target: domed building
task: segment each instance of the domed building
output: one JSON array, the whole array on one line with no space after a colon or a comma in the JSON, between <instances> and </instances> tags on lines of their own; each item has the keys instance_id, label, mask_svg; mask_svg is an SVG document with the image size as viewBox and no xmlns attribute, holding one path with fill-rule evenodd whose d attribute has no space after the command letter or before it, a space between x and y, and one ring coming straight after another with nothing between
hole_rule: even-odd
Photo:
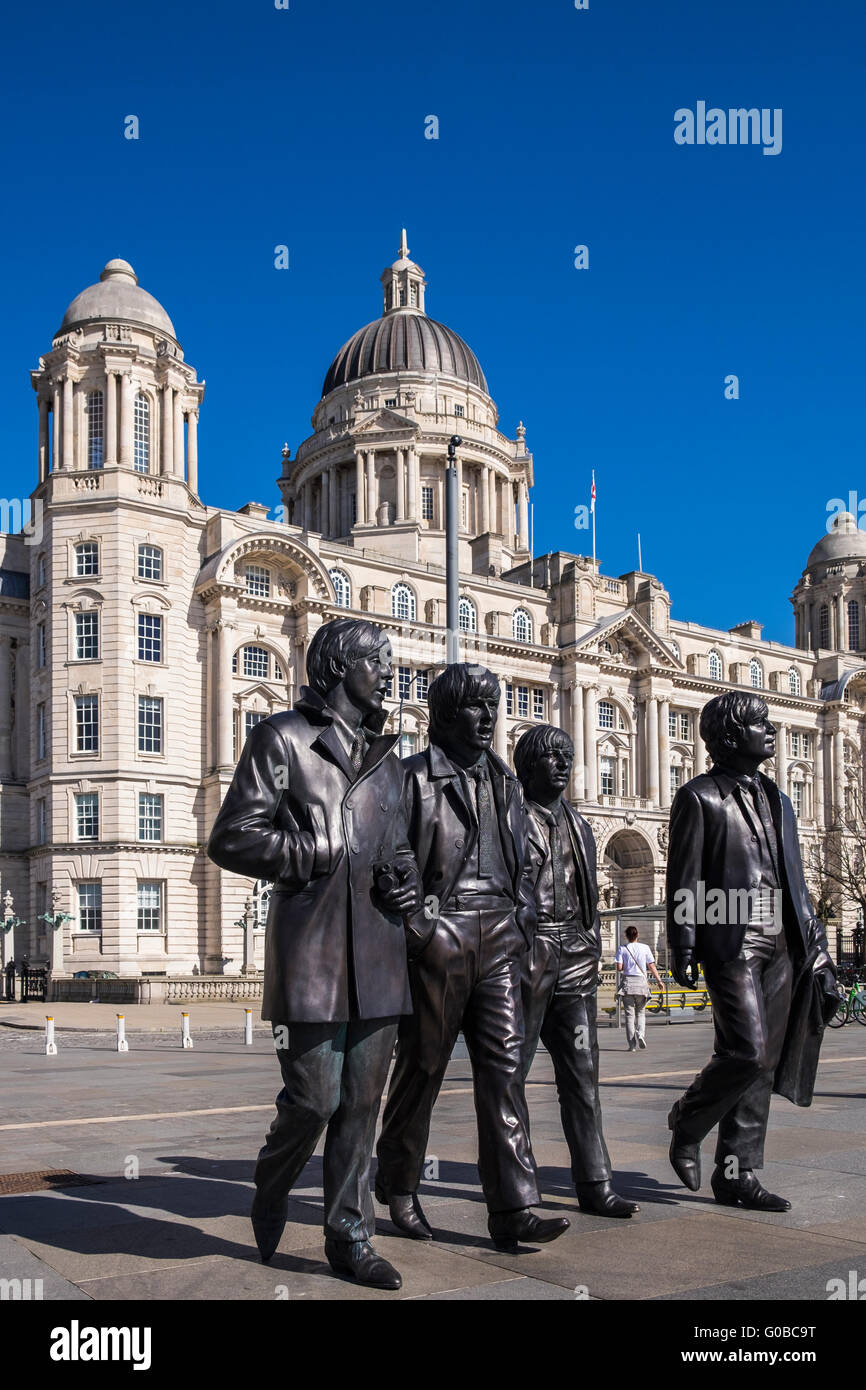
<instances>
[{"instance_id":1,"label":"domed building","mask_svg":"<svg viewBox=\"0 0 866 1390\"><path fill-rule=\"evenodd\" d=\"M701 707L723 688L760 690L778 727L777 757L767 769L794 801L807 861L813 846L840 837L863 806L866 714L866 534L841 510L812 551L794 594L794 644L763 641L760 623L750 620L725 631L675 620L665 585L650 573L603 574L590 558L561 550L533 558L527 521L534 468L523 426L503 434L482 364L457 332L427 316L425 272L410 257L404 234L398 258L381 276L381 314L346 340L326 371L309 438L282 453L278 503L248 502L235 512L203 504L198 494L197 421L205 387L186 361L171 318L124 260L110 260L97 281L74 297L32 378L38 406L38 473L29 520L0 535L0 916L19 919L11 934L0 933L3 953L50 967L52 997L136 1000L254 997L258 990L270 885L223 873L203 850L249 728L296 698L311 637L321 623L345 613L368 616L388 630L396 658L390 715L405 755L426 741L428 683L445 664L444 506L447 441L458 434L460 656L492 668L503 690L495 749L508 760L523 731L544 720L568 730L576 751L571 795L589 819L598 844L601 888L609 909L658 904L664 892L669 806L677 787L708 765L697 727ZM833 891L837 913L852 922L852 909ZM118 979L77 979L86 972L108 972Z\"/></svg>"}]
</instances>

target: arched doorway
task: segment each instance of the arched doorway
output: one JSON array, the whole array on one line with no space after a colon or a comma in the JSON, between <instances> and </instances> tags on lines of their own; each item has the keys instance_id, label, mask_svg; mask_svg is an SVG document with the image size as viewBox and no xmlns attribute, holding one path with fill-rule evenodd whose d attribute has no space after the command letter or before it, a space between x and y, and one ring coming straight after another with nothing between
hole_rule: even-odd
<instances>
[{"instance_id":1,"label":"arched doorway","mask_svg":"<svg viewBox=\"0 0 866 1390\"><path fill-rule=\"evenodd\" d=\"M603 848L600 866L605 872L609 884L614 888L618 906L638 906L652 904L655 898L653 852L645 836L634 829L622 829L614 833Z\"/></svg>"}]
</instances>

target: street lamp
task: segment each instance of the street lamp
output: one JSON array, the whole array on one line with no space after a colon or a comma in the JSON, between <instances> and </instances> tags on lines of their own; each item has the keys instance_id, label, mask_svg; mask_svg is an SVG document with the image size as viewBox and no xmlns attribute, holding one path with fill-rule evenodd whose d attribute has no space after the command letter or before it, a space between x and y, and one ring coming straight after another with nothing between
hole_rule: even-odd
<instances>
[{"instance_id":1,"label":"street lamp","mask_svg":"<svg viewBox=\"0 0 866 1390\"><path fill-rule=\"evenodd\" d=\"M458 585L459 563L458 536L458 506L456 458L456 450L463 442L460 436L455 435L450 438L447 448L448 461L446 470L446 664L456 664L459 660Z\"/></svg>"}]
</instances>

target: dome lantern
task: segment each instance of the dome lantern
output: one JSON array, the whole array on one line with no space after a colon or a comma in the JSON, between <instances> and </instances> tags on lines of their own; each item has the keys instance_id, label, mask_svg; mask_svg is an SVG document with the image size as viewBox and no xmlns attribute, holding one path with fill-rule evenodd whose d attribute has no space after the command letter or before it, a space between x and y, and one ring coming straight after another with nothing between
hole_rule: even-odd
<instances>
[{"instance_id":1,"label":"dome lantern","mask_svg":"<svg viewBox=\"0 0 866 1390\"><path fill-rule=\"evenodd\" d=\"M424 314L424 302L426 282L424 272L417 264L410 260L405 227L401 234L401 243L397 260L384 270L380 278L383 288L383 316L406 309Z\"/></svg>"}]
</instances>

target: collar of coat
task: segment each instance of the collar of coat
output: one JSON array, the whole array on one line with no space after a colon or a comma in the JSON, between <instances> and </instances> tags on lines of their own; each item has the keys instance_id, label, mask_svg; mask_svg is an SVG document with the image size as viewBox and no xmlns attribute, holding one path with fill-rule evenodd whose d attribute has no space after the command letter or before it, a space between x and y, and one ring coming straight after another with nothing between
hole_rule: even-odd
<instances>
[{"instance_id":1,"label":"collar of coat","mask_svg":"<svg viewBox=\"0 0 866 1390\"><path fill-rule=\"evenodd\" d=\"M451 760L440 745L430 742L426 751L429 765L431 778L458 777L461 768ZM494 753L492 749L486 749L486 758L490 772L505 778L506 786L517 783L517 778L505 762Z\"/></svg>"},{"instance_id":2,"label":"collar of coat","mask_svg":"<svg viewBox=\"0 0 866 1390\"><path fill-rule=\"evenodd\" d=\"M752 777L747 774L740 774L721 766L714 766L708 775L716 781L720 794L723 799L730 794L739 785L744 787L751 786L755 780L759 780L765 792L778 790L776 783L759 771Z\"/></svg>"},{"instance_id":3,"label":"collar of coat","mask_svg":"<svg viewBox=\"0 0 866 1390\"><path fill-rule=\"evenodd\" d=\"M359 770L355 771L335 723L334 714L323 697L308 686L301 686L294 708L312 723L324 726L313 743L312 747L329 756L343 771L351 782L372 770L395 745L398 739L398 734L381 734L380 730L387 717L387 711L372 712L360 722L369 742Z\"/></svg>"},{"instance_id":4,"label":"collar of coat","mask_svg":"<svg viewBox=\"0 0 866 1390\"><path fill-rule=\"evenodd\" d=\"M308 685L301 685L299 692L299 697L293 706L311 720L311 722L333 724L334 714L324 697ZM388 716L388 712L384 708L379 711L372 711L365 715L361 721L361 729L370 739L380 735Z\"/></svg>"}]
</instances>

